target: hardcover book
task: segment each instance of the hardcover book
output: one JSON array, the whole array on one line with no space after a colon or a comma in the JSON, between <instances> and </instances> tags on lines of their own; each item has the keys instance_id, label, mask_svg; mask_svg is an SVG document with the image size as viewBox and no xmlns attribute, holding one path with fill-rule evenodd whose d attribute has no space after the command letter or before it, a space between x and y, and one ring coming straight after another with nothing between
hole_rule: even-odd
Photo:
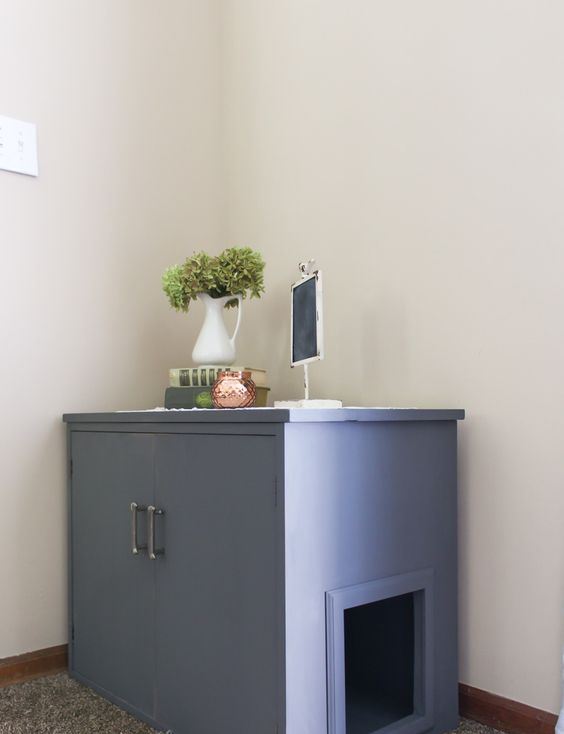
<instances>
[{"instance_id":1,"label":"hardcover book","mask_svg":"<svg viewBox=\"0 0 564 734\"><path fill-rule=\"evenodd\" d=\"M205 387L212 386L220 371L228 370L237 371L247 371L251 372L251 378L257 387L267 387L267 375L265 369L235 366L208 365L208 366L173 368L169 370L169 384L173 387Z\"/></svg>"},{"instance_id":2,"label":"hardcover book","mask_svg":"<svg viewBox=\"0 0 564 734\"><path fill-rule=\"evenodd\" d=\"M165 396L164 407L169 409L174 408L181 408L186 409L199 408L206 409L213 408L210 386L196 387L176 387L172 386L165 389ZM262 386L256 388L256 398L255 407L267 407L268 395L270 388Z\"/></svg>"}]
</instances>

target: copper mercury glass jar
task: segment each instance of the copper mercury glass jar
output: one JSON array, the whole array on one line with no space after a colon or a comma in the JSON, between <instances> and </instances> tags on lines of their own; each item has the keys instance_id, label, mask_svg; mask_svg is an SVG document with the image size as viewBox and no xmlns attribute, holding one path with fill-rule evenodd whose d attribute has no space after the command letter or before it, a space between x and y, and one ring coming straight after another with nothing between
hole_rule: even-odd
<instances>
[{"instance_id":1,"label":"copper mercury glass jar","mask_svg":"<svg viewBox=\"0 0 564 734\"><path fill-rule=\"evenodd\" d=\"M255 384L251 378L251 372L245 371L233 371L227 370L220 372L211 389L211 396L213 404L215 408L246 408L251 407L255 404L256 398L256 389Z\"/></svg>"}]
</instances>

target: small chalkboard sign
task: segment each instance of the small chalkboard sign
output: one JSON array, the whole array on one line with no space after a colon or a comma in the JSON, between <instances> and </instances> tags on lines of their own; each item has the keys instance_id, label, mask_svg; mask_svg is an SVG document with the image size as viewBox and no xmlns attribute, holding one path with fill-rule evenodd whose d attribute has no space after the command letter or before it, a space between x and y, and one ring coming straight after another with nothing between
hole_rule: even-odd
<instances>
[{"instance_id":1,"label":"small chalkboard sign","mask_svg":"<svg viewBox=\"0 0 564 734\"><path fill-rule=\"evenodd\" d=\"M291 358L290 362L292 367L302 365L304 369L304 399L275 401L274 407L283 408L308 408L312 409L325 408L337 409L342 407L341 401L330 399L309 399L309 380L308 371L309 363L324 359L323 340L322 281L320 271L316 270L312 272L315 260L299 263L299 268L302 278L291 286Z\"/></svg>"},{"instance_id":2,"label":"small chalkboard sign","mask_svg":"<svg viewBox=\"0 0 564 734\"><path fill-rule=\"evenodd\" d=\"M323 358L322 292L321 283L321 273L317 271L292 285L291 314L291 366L304 365Z\"/></svg>"}]
</instances>

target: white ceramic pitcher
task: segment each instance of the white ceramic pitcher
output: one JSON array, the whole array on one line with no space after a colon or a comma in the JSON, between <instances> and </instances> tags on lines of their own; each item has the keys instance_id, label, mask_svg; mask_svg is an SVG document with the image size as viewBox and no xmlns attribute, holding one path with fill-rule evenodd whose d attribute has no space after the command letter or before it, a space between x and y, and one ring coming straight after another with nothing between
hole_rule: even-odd
<instances>
[{"instance_id":1,"label":"white ceramic pitcher","mask_svg":"<svg viewBox=\"0 0 564 734\"><path fill-rule=\"evenodd\" d=\"M205 293L199 293L198 298L205 305L205 319L194 347L192 354L192 358L195 365L221 365L230 366L235 360L236 352L235 341L241 321L242 297L238 295L231 295L218 298L213 298ZM234 299L238 301L238 312L236 325L232 337L228 335L224 321L223 312L227 302Z\"/></svg>"}]
</instances>

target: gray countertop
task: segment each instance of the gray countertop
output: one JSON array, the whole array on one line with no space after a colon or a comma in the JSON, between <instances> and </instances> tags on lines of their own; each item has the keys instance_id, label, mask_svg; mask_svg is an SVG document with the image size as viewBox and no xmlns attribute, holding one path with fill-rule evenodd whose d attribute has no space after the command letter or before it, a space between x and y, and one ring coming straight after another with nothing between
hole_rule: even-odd
<instances>
[{"instance_id":1,"label":"gray countertop","mask_svg":"<svg viewBox=\"0 0 564 734\"><path fill-rule=\"evenodd\" d=\"M156 409L152 410L107 412L103 413L68 413L63 416L63 420L68 423L229 423L249 423L358 422L423 421L437 421L464 420L465 412L461 409L448 409L369 407L347 407L338 409L308 409L258 408L227 410L209 409L175 410Z\"/></svg>"}]
</instances>

